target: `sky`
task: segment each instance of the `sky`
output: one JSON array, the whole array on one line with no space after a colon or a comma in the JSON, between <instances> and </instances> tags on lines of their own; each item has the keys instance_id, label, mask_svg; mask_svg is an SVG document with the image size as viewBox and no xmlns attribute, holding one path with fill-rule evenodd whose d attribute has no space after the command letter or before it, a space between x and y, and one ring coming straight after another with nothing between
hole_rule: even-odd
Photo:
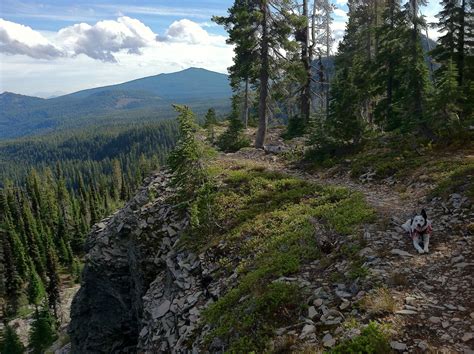
<instances>
[{"instance_id":1,"label":"sky","mask_svg":"<svg viewBox=\"0 0 474 354\"><path fill-rule=\"evenodd\" d=\"M0 92L6 91L42 97L55 96L88 88L118 83L146 76L179 71L191 67L200 67L223 73L232 64L233 50L226 42L227 35L224 29L211 21L212 15L225 15L233 0L157 0L151 1L127 0L89 0L85 1L47 0L40 1L26 0L0 0ZM333 30L337 41L342 38L347 18L347 0L332 0L337 7L334 13ZM422 11L429 22L434 21L434 16L439 10L439 2L431 2ZM430 38L434 39L438 36L434 29L429 31Z\"/></svg>"}]
</instances>

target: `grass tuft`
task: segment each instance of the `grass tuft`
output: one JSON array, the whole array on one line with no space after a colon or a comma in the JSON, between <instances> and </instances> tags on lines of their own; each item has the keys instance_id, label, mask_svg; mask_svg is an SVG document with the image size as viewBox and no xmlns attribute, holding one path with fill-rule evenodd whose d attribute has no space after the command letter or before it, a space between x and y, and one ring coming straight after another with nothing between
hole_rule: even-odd
<instances>
[{"instance_id":1,"label":"grass tuft","mask_svg":"<svg viewBox=\"0 0 474 354\"><path fill-rule=\"evenodd\" d=\"M364 297L360 302L361 307L366 310L370 314L377 314L394 313L396 306L395 301L391 294L389 290L385 288L379 288Z\"/></svg>"}]
</instances>

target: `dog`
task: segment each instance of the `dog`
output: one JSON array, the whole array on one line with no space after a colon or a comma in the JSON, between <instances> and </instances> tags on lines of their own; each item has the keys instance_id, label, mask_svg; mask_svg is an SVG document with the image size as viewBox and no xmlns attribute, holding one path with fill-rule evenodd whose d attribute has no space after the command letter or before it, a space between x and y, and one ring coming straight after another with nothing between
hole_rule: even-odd
<instances>
[{"instance_id":1,"label":"dog","mask_svg":"<svg viewBox=\"0 0 474 354\"><path fill-rule=\"evenodd\" d=\"M403 224L402 227L410 236L412 238L414 247L420 254L429 252L429 247L430 237L432 233L432 223L428 218L425 209L422 209L421 214L414 213L414 216ZM421 240L423 241L423 249L420 245Z\"/></svg>"}]
</instances>

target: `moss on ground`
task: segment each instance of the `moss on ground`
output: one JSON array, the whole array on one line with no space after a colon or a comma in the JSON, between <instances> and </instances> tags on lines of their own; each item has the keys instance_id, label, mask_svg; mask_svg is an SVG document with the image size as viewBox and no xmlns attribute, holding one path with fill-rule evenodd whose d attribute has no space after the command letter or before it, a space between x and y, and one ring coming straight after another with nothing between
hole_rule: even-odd
<instances>
[{"instance_id":1,"label":"moss on ground","mask_svg":"<svg viewBox=\"0 0 474 354\"><path fill-rule=\"evenodd\" d=\"M474 200L474 142L465 141L464 143L450 146L442 145L442 141L436 145L419 141L416 137L396 135L387 135L380 137L375 137L371 140L343 155L332 156L322 160L312 158L310 153L305 159L308 169L323 169L331 167L349 171L352 178L356 178L368 172L374 172L373 179L377 181L392 177L404 184L417 180L434 184L436 188L431 195L446 197L451 193L459 192Z\"/></svg>"},{"instance_id":2,"label":"moss on ground","mask_svg":"<svg viewBox=\"0 0 474 354\"><path fill-rule=\"evenodd\" d=\"M447 198L451 193L459 192L470 198L471 202L474 202L474 158L467 160L455 167L450 169L446 169L441 173L438 184L432 193L432 195Z\"/></svg>"},{"instance_id":3,"label":"moss on ground","mask_svg":"<svg viewBox=\"0 0 474 354\"><path fill-rule=\"evenodd\" d=\"M392 352L389 342L389 337L386 330L380 325L375 322L371 322L368 326L364 328L359 336L353 338L343 342L338 345L326 353L331 354L361 353L371 354L384 354Z\"/></svg>"},{"instance_id":4,"label":"moss on ground","mask_svg":"<svg viewBox=\"0 0 474 354\"><path fill-rule=\"evenodd\" d=\"M212 223L216 226L196 228L188 235L188 243L200 251L224 242L225 252L219 261L226 266L222 271L230 273L237 268L238 275L235 286L204 312L203 321L214 328L208 338L209 344L216 336L228 343L230 352L263 351L277 328L295 323L304 308L304 290L297 285L278 281L280 276L290 276L298 272L302 266L320 257L314 227L309 221L310 217L316 218L342 237L356 231L361 223L371 221L375 212L367 206L362 195L342 188L325 187L273 171L269 171L251 163L224 163L220 160L218 165L212 166L211 171L220 187L213 190L212 203Z\"/></svg>"}]
</instances>

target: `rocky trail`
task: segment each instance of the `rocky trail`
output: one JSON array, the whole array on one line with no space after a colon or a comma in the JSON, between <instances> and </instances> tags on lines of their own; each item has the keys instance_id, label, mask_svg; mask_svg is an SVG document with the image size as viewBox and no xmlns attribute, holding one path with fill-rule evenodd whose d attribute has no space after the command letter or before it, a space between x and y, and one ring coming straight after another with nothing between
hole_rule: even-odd
<instances>
[{"instance_id":1,"label":"rocky trail","mask_svg":"<svg viewBox=\"0 0 474 354\"><path fill-rule=\"evenodd\" d=\"M353 318L366 323L371 317L388 324L392 337L391 346L394 351L411 352L474 353L474 273L472 226L474 222L474 211L467 197L453 193L446 202L438 198L430 199L427 195L430 187L423 184L412 184L403 198L390 183L359 183L350 179L347 175L310 174L288 165L277 155L255 150L245 150L236 154L227 154L226 159L250 159L273 169L317 183L345 187L364 194L367 201L378 213L375 223L364 226L363 241L366 246L357 255L369 273L365 280L345 281L339 280L332 282L328 281L334 271L344 274L350 269L350 262L344 257L334 257L328 266L316 262L295 278L313 290L313 295L308 299L309 307L308 315L300 330L293 328L280 330L280 336L296 336L308 343L316 343L329 349L343 339L356 335L361 332L347 325L347 320ZM428 254L418 254L412 245L411 239L399 226L410 218L413 211L425 208L434 225ZM364 313L360 312L356 303L363 298L371 300ZM340 246L346 241L339 240Z\"/></svg>"}]
</instances>

